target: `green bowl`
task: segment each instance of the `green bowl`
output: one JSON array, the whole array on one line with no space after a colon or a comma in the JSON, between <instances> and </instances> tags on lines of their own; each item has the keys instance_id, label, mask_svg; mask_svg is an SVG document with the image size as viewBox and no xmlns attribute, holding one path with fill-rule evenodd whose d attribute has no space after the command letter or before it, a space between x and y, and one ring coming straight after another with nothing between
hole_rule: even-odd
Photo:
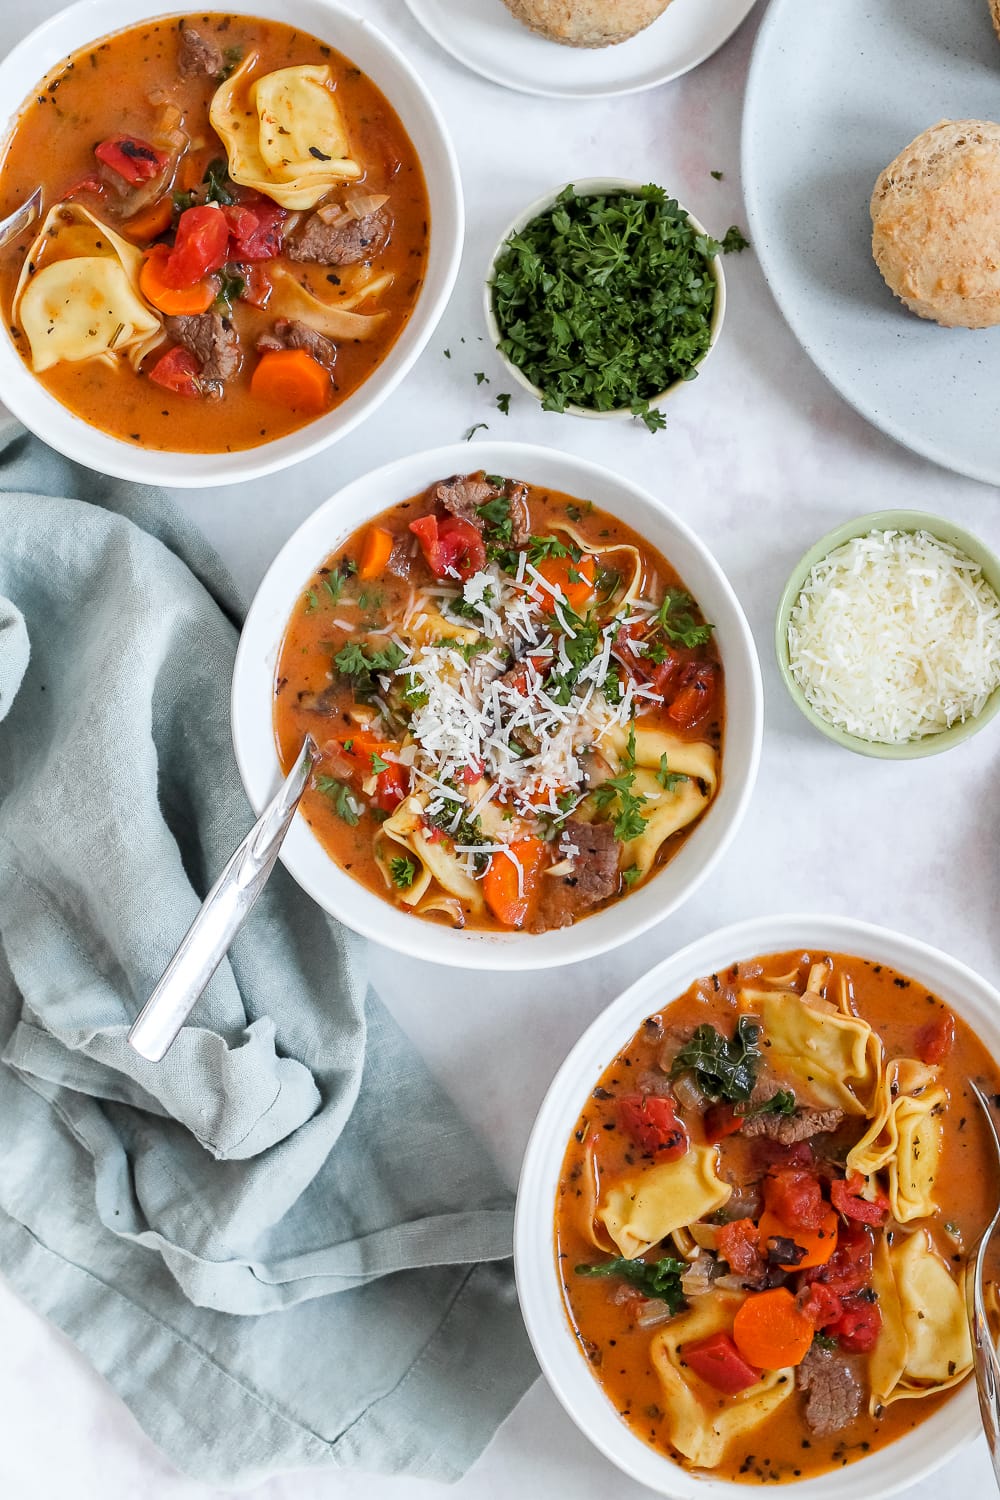
<instances>
[{"instance_id":1,"label":"green bowl","mask_svg":"<svg viewBox=\"0 0 1000 1500\"><path fill-rule=\"evenodd\" d=\"M789 659L787 635L790 613L813 566L842 544L877 530L911 532L924 530L940 540L949 543L978 563L987 582L1000 597L1000 560L976 536L950 521L924 512L912 510L889 510L872 513L842 524L820 539L802 558L790 576L779 601L775 630L775 647L779 670L790 696L805 718L817 729L840 746L863 755L889 760L905 760L941 753L965 741L985 726L1000 710L1000 687L993 692L979 714L944 731L900 744L885 744L857 737L830 724L811 707L792 674Z\"/></svg>"}]
</instances>

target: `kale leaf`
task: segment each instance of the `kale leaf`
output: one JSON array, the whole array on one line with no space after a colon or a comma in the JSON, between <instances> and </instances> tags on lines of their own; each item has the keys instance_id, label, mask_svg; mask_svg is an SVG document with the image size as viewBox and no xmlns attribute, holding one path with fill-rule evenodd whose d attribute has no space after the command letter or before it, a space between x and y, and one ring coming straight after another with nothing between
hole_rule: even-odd
<instances>
[{"instance_id":1,"label":"kale leaf","mask_svg":"<svg viewBox=\"0 0 1000 1500\"><path fill-rule=\"evenodd\" d=\"M681 1287L681 1276L688 1268L684 1262L671 1257L664 1257L654 1262L637 1259L615 1258L600 1264L582 1264L575 1267L576 1275L595 1277L619 1277L637 1287L648 1297L664 1300L673 1314L680 1311L687 1305Z\"/></svg>"},{"instance_id":2,"label":"kale leaf","mask_svg":"<svg viewBox=\"0 0 1000 1500\"><path fill-rule=\"evenodd\" d=\"M737 1104L749 1101L757 1081L760 1056L757 1044L761 1033L760 1023L745 1014L739 1018L734 1036L730 1040L706 1022L698 1026L690 1039L677 1053L671 1066L671 1078L687 1070L693 1071L699 1088L712 1102L724 1101Z\"/></svg>"}]
</instances>

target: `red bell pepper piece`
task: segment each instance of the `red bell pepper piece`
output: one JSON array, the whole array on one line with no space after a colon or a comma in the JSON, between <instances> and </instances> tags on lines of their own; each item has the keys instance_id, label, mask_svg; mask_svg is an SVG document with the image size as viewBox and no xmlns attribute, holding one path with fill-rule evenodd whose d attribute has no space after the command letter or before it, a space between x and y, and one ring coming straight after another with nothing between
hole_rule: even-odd
<instances>
[{"instance_id":1,"label":"red bell pepper piece","mask_svg":"<svg viewBox=\"0 0 1000 1500\"><path fill-rule=\"evenodd\" d=\"M130 186L137 186L151 180L160 173L169 159L168 154L160 151L149 143L131 135L123 135L100 142L95 148L95 157Z\"/></svg>"},{"instance_id":2,"label":"red bell pepper piece","mask_svg":"<svg viewBox=\"0 0 1000 1500\"><path fill-rule=\"evenodd\" d=\"M728 1333L718 1332L700 1340L685 1344L680 1349L682 1361L701 1379L724 1394L734 1395L758 1383L761 1373L745 1360Z\"/></svg>"}]
</instances>

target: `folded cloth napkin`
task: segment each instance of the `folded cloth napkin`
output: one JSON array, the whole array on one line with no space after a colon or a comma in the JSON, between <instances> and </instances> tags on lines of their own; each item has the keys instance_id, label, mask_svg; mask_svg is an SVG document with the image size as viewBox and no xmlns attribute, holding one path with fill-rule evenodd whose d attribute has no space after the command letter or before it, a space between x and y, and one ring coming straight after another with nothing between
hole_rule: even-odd
<instances>
[{"instance_id":1,"label":"folded cloth napkin","mask_svg":"<svg viewBox=\"0 0 1000 1500\"><path fill-rule=\"evenodd\" d=\"M230 749L228 699L241 605L219 562L163 495L75 468L4 418L0 431L0 1268L20 1294L70 1335L179 1469L220 1484L243 1484L292 1466L330 1464L453 1479L468 1466L535 1375L512 1288L510 1196L489 1158L368 987L364 945L312 905L280 868L166 1060L150 1065L127 1047L126 1033L219 870L252 822Z\"/></svg>"}]
</instances>

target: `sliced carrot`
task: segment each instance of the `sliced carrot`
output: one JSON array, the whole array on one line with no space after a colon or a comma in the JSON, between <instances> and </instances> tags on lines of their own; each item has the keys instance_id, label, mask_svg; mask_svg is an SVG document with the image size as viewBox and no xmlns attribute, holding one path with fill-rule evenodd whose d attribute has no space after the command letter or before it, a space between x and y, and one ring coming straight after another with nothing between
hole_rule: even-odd
<instances>
[{"instance_id":1,"label":"sliced carrot","mask_svg":"<svg viewBox=\"0 0 1000 1500\"><path fill-rule=\"evenodd\" d=\"M373 524L368 530L361 548L357 576L361 581L370 581L380 576L389 560L396 540L392 532Z\"/></svg>"},{"instance_id":2,"label":"sliced carrot","mask_svg":"<svg viewBox=\"0 0 1000 1500\"><path fill-rule=\"evenodd\" d=\"M124 229L131 239L142 242L154 240L169 229L173 215L173 205L171 195L164 195L131 217L124 225Z\"/></svg>"},{"instance_id":3,"label":"sliced carrot","mask_svg":"<svg viewBox=\"0 0 1000 1500\"><path fill-rule=\"evenodd\" d=\"M512 858L503 853L494 853L483 880L483 895L492 913L501 924L510 928L522 928L536 902L542 866L546 856L546 844L542 839L526 838L510 842L509 847ZM514 859L522 872L520 879Z\"/></svg>"},{"instance_id":4,"label":"sliced carrot","mask_svg":"<svg viewBox=\"0 0 1000 1500\"><path fill-rule=\"evenodd\" d=\"M790 1264L781 1267L786 1270L802 1269L824 1265L830 1260L836 1247L838 1234L838 1216L831 1208L817 1229L790 1228L770 1210L765 1210L759 1220L759 1235L762 1247L766 1247L767 1240L771 1238L787 1238L806 1251L805 1257L794 1265Z\"/></svg>"},{"instance_id":5,"label":"sliced carrot","mask_svg":"<svg viewBox=\"0 0 1000 1500\"><path fill-rule=\"evenodd\" d=\"M284 349L264 353L259 360L251 378L251 392L254 397L270 404L287 407L312 415L317 415L328 409L331 392L330 378L326 370L302 349Z\"/></svg>"},{"instance_id":6,"label":"sliced carrot","mask_svg":"<svg viewBox=\"0 0 1000 1500\"><path fill-rule=\"evenodd\" d=\"M591 554L585 554L577 563L570 557L544 559L537 565L538 571L547 582L561 590L571 610L578 614L585 608L594 595L596 580L595 560ZM540 605L544 613L555 614L556 599L546 591Z\"/></svg>"},{"instance_id":7,"label":"sliced carrot","mask_svg":"<svg viewBox=\"0 0 1000 1500\"><path fill-rule=\"evenodd\" d=\"M733 1338L739 1351L748 1362L759 1369L773 1371L800 1364L811 1347L815 1331L812 1323L799 1309L792 1293L784 1286L749 1296L736 1312L733 1328Z\"/></svg>"},{"instance_id":8,"label":"sliced carrot","mask_svg":"<svg viewBox=\"0 0 1000 1500\"><path fill-rule=\"evenodd\" d=\"M139 277L140 289L148 301L161 312L169 316L199 314L206 311L215 299L218 291L217 283L209 277L187 288L177 289L167 286L162 278L162 269L170 253L169 247L158 243L145 253Z\"/></svg>"}]
</instances>

